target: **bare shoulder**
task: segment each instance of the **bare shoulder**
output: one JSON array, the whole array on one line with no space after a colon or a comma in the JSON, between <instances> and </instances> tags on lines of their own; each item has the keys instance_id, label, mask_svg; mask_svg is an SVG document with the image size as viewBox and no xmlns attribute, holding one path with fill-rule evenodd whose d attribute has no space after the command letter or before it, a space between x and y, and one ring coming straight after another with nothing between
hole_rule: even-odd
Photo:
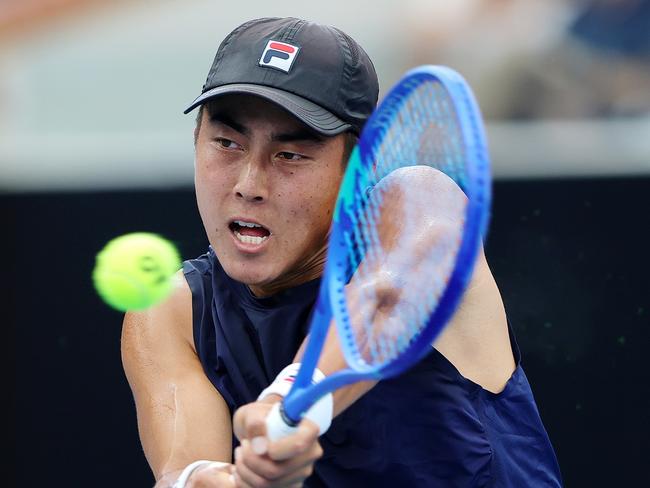
<instances>
[{"instance_id":1,"label":"bare shoulder","mask_svg":"<svg viewBox=\"0 0 650 488\"><path fill-rule=\"evenodd\" d=\"M501 295L482 248L478 256L470 283L457 310L450 323L437 340L435 346L459 371L462 375L488 390L496 393L502 390L515 368L513 353L511 347L505 310Z\"/></svg>"},{"instance_id":2,"label":"bare shoulder","mask_svg":"<svg viewBox=\"0 0 650 488\"><path fill-rule=\"evenodd\" d=\"M168 299L155 306L143 311L127 312L123 322L121 347L123 364L128 378L144 374L155 374L158 368L164 368L166 372L171 373L180 365L196 358L192 333L192 300L191 291L181 271L174 276L174 289Z\"/></svg>"}]
</instances>

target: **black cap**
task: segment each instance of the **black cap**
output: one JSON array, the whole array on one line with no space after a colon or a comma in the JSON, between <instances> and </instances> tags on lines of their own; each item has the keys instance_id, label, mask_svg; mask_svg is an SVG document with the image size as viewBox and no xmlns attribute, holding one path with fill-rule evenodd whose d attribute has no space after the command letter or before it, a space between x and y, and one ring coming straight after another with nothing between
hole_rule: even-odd
<instances>
[{"instance_id":1,"label":"black cap","mask_svg":"<svg viewBox=\"0 0 650 488\"><path fill-rule=\"evenodd\" d=\"M319 133L330 136L350 130L358 134L375 107L378 99L378 80L373 64L364 50L351 38L337 28L294 18L261 18L244 23L229 34L220 45L201 93L183 113L189 112L209 99L226 94L242 93L259 96L279 105Z\"/></svg>"}]
</instances>

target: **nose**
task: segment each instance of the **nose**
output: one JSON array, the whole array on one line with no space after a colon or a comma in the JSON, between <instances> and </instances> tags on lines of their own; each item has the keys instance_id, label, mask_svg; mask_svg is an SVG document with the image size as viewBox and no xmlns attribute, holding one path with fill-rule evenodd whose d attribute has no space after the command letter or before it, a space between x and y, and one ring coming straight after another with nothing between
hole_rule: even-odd
<instances>
[{"instance_id":1,"label":"nose","mask_svg":"<svg viewBox=\"0 0 650 488\"><path fill-rule=\"evenodd\" d=\"M255 203L260 203L265 201L268 196L268 187L267 189L268 178L265 169L257 162L253 160L249 160L242 167L236 184L234 188L235 196L248 202Z\"/></svg>"}]
</instances>

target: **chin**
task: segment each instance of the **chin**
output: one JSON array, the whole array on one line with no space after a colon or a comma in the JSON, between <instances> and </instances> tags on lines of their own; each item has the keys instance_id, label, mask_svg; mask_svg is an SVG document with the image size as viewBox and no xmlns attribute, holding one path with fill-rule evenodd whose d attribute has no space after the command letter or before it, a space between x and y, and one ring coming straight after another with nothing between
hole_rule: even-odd
<instances>
[{"instance_id":1,"label":"chin","mask_svg":"<svg viewBox=\"0 0 650 488\"><path fill-rule=\"evenodd\" d=\"M273 280L273 273L264 266L256 263L246 262L234 262L220 259L220 263L227 275L234 280L250 286L261 286Z\"/></svg>"}]
</instances>

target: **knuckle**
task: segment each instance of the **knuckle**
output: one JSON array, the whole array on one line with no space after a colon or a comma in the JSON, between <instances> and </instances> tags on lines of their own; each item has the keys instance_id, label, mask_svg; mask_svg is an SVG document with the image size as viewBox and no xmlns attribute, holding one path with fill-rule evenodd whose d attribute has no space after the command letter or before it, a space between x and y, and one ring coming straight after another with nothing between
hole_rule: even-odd
<instances>
[{"instance_id":1,"label":"knuckle","mask_svg":"<svg viewBox=\"0 0 650 488\"><path fill-rule=\"evenodd\" d=\"M258 412L250 412L246 417L245 421L245 425L247 432L251 435L259 429L260 427L264 425L264 417Z\"/></svg>"},{"instance_id":2,"label":"knuckle","mask_svg":"<svg viewBox=\"0 0 650 488\"><path fill-rule=\"evenodd\" d=\"M246 413L249 408L249 405L245 405L240 407L235 411L234 418L235 419L240 419L245 416Z\"/></svg>"},{"instance_id":3,"label":"knuckle","mask_svg":"<svg viewBox=\"0 0 650 488\"><path fill-rule=\"evenodd\" d=\"M263 477L269 480L276 480L284 474L282 469L275 465L265 466L262 473L261 473Z\"/></svg>"}]
</instances>

